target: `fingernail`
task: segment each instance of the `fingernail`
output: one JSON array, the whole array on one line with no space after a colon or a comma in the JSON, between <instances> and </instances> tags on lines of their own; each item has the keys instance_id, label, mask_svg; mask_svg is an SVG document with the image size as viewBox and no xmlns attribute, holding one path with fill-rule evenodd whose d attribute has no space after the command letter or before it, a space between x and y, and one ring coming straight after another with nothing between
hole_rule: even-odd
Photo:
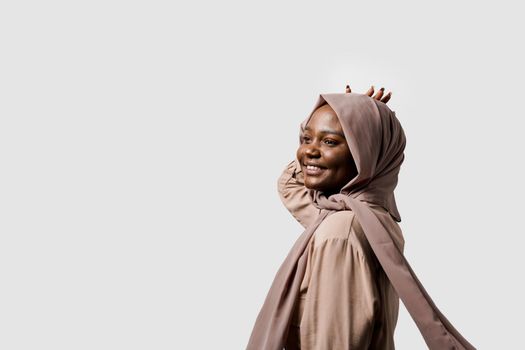
<instances>
[{"instance_id":1,"label":"fingernail","mask_svg":"<svg viewBox=\"0 0 525 350\"><path fill-rule=\"evenodd\" d=\"M379 89L382 91L384 91L385 90L383 86L382 88Z\"/></svg>"}]
</instances>

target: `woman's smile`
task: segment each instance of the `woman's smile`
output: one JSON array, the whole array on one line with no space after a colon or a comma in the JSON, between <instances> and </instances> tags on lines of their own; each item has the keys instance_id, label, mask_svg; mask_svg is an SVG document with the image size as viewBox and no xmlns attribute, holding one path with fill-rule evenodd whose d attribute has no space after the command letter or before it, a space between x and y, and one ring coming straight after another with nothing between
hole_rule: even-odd
<instances>
[{"instance_id":1,"label":"woman's smile","mask_svg":"<svg viewBox=\"0 0 525 350\"><path fill-rule=\"evenodd\" d=\"M326 169L315 165L307 165L306 163L305 168L305 174L309 176L317 176L321 174L321 173Z\"/></svg>"}]
</instances>

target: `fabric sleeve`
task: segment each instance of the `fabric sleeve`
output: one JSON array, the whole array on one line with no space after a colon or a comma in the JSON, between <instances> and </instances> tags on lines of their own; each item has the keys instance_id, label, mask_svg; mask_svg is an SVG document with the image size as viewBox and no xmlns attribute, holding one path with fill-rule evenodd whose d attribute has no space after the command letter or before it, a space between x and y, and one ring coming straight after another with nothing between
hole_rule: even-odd
<instances>
[{"instance_id":1,"label":"fabric sleeve","mask_svg":"<svg viewBox=\"0 0 525 350\"><path fill-rule=\"evenodd\" d=\"M373 263L368 263L368 255L364 253L356 236L352 225L347 239L337 238L329 238L316 243L310 250L310 264L309 271L310 277L306 298L300 302L300 306L302 315L300 323L300 338L301 350L350 349L354 350L369 349L372 339L375 323L380 311L380 292L375 280L375 268Z\"/></svg>"},{"instance_id":2,"label":"fabric sleeve","mask_svg":"<svg viewBox=\"0 0 525 350\"><path fill-rule=\"evenodd\" d=\"M305 228L315 221L321 210L314 206L308 192L308 190L304 185L302 171L297 159L295 159L287 165L278 180L278 192L281 200L288 210L301 225Z\"/></svg>"}]
</instances>

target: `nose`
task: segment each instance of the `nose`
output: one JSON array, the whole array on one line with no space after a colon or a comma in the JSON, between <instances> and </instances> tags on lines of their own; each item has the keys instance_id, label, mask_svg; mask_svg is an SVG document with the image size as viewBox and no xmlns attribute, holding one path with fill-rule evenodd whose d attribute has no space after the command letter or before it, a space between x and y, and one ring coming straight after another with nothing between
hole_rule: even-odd
<instances>
[{"instance_id":1,"label":"nose","mask_svg":"<svg viewBox=\"0 0 525 350\"><path fill-rule=\"evenodd\" d=\"M313 143L308 144L305 150L305 154L309 157L318 157L320 156L320 152L318 146L316 142L311 142Z\"/></svg>"}]
</instances>

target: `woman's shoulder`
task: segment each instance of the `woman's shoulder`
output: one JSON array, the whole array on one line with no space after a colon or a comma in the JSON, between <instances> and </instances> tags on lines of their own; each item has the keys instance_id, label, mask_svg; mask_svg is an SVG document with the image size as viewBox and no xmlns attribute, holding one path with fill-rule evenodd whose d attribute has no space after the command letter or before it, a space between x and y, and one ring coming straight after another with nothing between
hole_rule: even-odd
<instances>
[{"instance_id":1,"label":"woman's shoulder","mask_svg":"<svg viewBox=\"0 0 525 350\"><path fill-rule=\"evenodd\" d=\"M333 254L344 253L351 251L356 252L368 262L375 264L377 259L363 229L358 218L353 211L347 210L335 212L329 215L323 220L314 233L313 242L313 247L314 251L321 249L326 253ZM370 209L372 209L389 232L392 239L402 252L404 249L404 241L401 229L397 223L391 217L387 210L378 206Z\"/></svg>"},{"instance_id":2,"label":"woman's shoulder","mask_svg":"<svg viewBox=\"0 0 525 350\"><path fill-rule=\"evenodd\" d=\"M368 255L371 251L371 247L358 218L353 211L349 210L335 212L326 217L318 227L315 232L314 249L330 241L332 242L336 240L340 242L344 241L347 246L359 250ZM379 208L374 208L377 210L386 212L386 210Z\"/></svg>"},{"instance_id":3,"label":"woman's shoulder","mask_svg":"<svg viewBox=\"0 0 525 350\"><path fill-rule=\"evenodd\" d=\"M349 210L338 211L326 217L316 230L314 234L313 245L313 251L322 254L328 254L334 258L339 254L355 254L361 258L361 262L368 264L375 264L373 251L367 239L355 213Z\"/></svg>"},{"instance_id":4,"label":"woman's shoulder","mask_svg":"<svg viewBox=\"0 0 525 350\"><path fill-rule=\"evenodd\" d=\"M353 226L356 219L355 213L349 210L344 210L342 211L338 211L331 214L326 217L317 228L315 232L315 245L316 247L328 240L347 240L353 230Z\"/></svg>"}]
</instances>

